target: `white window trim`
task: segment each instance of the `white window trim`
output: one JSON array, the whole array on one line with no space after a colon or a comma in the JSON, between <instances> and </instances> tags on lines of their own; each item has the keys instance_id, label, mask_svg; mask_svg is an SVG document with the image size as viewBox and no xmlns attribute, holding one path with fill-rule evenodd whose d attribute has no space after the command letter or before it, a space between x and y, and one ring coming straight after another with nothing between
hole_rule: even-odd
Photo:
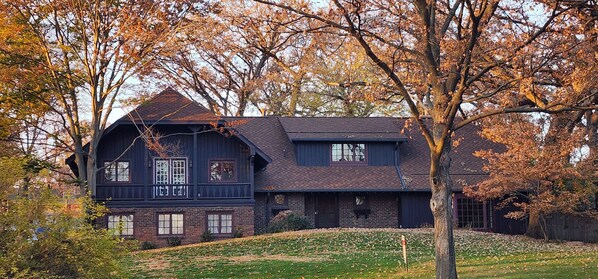
<instances>
[{"instance_id":1,"label":"white window trim","mask_svg":"<svg viewBox=\"0 0 598 279\"><path fill-rule=\"evenodd\" d=\"M157 186L154 191L154 197L161 197L168 196L172 193L169 193L169 186L176 187L175 185L184 185L189 184L189 162L187 157L168 157L164 158L158 157L153 157L153 184ZM173 161L177 160L183 160L185 163L185 169L184 167L185 175L185 182L181 184L173 184L173 177L174 173L173 169ZM157 164L158 161L168 161L168 166L167 183L163 183L159 184L157 182ZM184 194L179 196L187 196L189 191L184 191ZM165 186L159 186L163 184Z\"/></svg>"}]
</instances>

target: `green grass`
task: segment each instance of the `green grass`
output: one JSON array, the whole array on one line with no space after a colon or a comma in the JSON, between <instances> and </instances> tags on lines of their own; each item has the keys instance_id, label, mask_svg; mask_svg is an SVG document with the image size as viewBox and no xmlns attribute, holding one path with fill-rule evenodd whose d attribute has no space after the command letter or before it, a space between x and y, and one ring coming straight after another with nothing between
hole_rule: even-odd
<instances>
[{"instance_id":1,"label":"green grass","mask_svg":"<svg viewBox=\"0 0 598 279\"><path fill-rule=\"evenodd\" d=\"M335 230L318 230L268 235L133 253L126 263L130 277L138 278L336 278L429 278L434 276L433 233L428 229L407 230L389 229L339 229ZM548 243L520 236L511 236L458 230L455 234L459 278L598 278L598 245L580 245ZM407 237L410 267L408 272L402 266L401 234Z\"/></svg>"}]
</instances>

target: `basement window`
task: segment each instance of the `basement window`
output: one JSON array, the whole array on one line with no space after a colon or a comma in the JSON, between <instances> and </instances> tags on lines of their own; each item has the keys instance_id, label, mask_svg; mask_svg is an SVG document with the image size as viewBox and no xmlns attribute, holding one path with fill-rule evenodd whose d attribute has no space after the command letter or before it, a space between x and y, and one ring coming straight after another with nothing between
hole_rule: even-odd
<instances>
[{"instance_id":1,"label":"basement window","mask_svg":"<svg viewBox=\"0 0 598 279\"><path fill-rule=\"evenodd\" d=\"M133 236L134 230L133 214L112 214L108 216L107 228L114 231L114 235L123 236Z\"/></svg>"}]
</instances>

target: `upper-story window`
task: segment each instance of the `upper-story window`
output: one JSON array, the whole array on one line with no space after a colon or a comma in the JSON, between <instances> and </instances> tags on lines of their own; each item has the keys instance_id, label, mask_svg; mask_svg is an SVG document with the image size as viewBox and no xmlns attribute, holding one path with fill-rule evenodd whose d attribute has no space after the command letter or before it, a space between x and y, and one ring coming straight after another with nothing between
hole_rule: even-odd
<instances>
[{"instance_id":1,"label":"upper-story window","mask_svg":"<svg viewBox=\"0 0 598 279\"><path fill-rule=\"evenodd\" d=\"M236 175L235 171L236 165L234 160L210 160L210 181L215 182L232 182L236 181Z\"/></svg>"},{"instance_id":2,"label":"upper-story window","mask_svg":"<svg viewBox=\"0 0 598 279\"><path fill-rule=\"evenodd\" d=\"M154 178L155 184L161 184L165 186L156 186L156 196L186 196L186 186L181 185L187 183L187 160L184 158L159 158L155 159ZM167 185L173 185L171 186L166 186Z\"/></svg>"},{"instance_id":3,"label":"upper-story window","mask_svg":"<svg viewBox=\"0 0 598 279\"><path fill-rule=\"evenodd\" d=\"M334 143L331 148L332 152L332 163L366 163L366 149L365 144L361 143Z\"/></svg>"},{"instance_id":4,"label":"upper-story window","mask_svg":"<svg viewBox=\"0 0 598 279\"><path fill-rule=\"evenodd\" d=\"M112 162L104 162L104 177L105 181L110 182L130 182L130 177L129 162L125 161L114 161Z\"/></svg>"}]
</instances>

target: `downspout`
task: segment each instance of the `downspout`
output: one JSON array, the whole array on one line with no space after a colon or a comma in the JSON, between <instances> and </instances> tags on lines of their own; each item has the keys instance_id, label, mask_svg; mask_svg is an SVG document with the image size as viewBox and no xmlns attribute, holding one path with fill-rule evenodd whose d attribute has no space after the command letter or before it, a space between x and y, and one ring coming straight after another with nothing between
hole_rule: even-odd
<instances>
[{"instance_id":1,"label":"downspout","mask_svg":"<svg viewBox=\"0 0 598 279\"><path fill-rule=\"evenodd\" d=\"M266 200L266 204L265 208L266 210L265 214L266 220L266 230L269 225L270 219L270 211L271 213L270 204L270 192L267 192Z\"/></svg>"},{"instance_id":2,"label":"downspout","mask_svg":"<svg viewBox=\"0 0 598 279\"><path fill-rule=\"evenodd\" d=\"M402 175L401 172L399 164L400 164L399 153L399 146L400 142L398 140L395 144L394 151L394 163L397 174L399 176L400 180L402 186L401 189L406 189L406 185Z\"/></svg>"}]
</instances>

